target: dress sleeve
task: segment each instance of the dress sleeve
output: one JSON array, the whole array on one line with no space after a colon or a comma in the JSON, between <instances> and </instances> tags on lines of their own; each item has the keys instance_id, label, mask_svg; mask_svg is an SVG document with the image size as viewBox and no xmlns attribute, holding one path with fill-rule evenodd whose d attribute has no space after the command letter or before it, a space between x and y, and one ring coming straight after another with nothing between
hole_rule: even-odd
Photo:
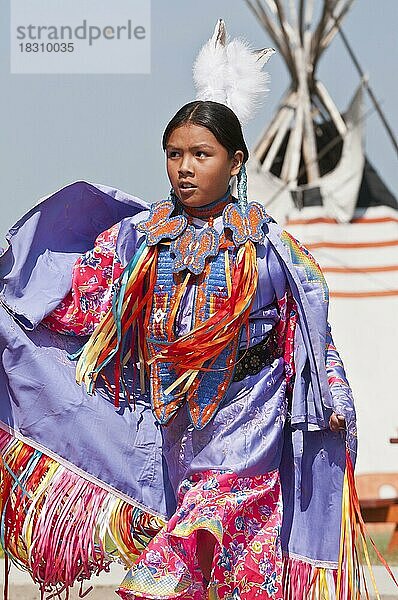
<instances>
[{"instance_id":1,"label":"dress sleeve","mask_svg":"<svg viewBox=\"0 0 398 600\"><path fill-rule=\"evenodd\" d=\"M335 413L344 417L346 425L346 443L350 451L350 457L355 465L357 452L357 424L355 406L352 391L347 379L343 363L333 341L330 324L327 322L325 357L326 369L332 400L332 408Z\"/></svg>"},{"instance_id":2,"label":"dress sleeve","mask_svg":"<svg viewBox=\"0 0 398 600\"><path fill-rule=\"evenodd\" d=\"M343 363L337 350L333 340L330 324L327 324L325 354L326 368L330 390L333 402L333 411L347 418L355 417L355 409L352 391L348 382Z\"/></svg>"},{"instance_id":3,"label":"dress sleeve","mask_svg":"<svg viewBox=\"0 0 398 600\"><path fill-rule=\"evenodd\" d=\"M73 267L71 290L55 309L41 321L45 326L57 332L72 335L90 335L103 316L111 305L115 284L123 270L123 267L116 251L116 245L120 224L115 224L96 238L94 247L80 256Z\"/></svg>"}]
</instances>

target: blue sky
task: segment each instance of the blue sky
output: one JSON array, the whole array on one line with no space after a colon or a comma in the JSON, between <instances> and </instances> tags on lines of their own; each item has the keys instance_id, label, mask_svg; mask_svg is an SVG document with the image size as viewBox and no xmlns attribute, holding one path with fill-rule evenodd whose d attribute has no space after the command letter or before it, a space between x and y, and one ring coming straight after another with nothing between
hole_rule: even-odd
<instances>
[{"instance_id":1,"label":"blue sky","mask_svg":"<svg viewBox=\"0 0 398 600\"><path fill-rule=\"evenodd\" d=\"M200 4L191 0L152 0L151 39L152 67L150 75L11 75L9 67L9 2L1 3L0 68L1 85L0 104L1 135L0 140L0 157L2 185L0 238L18 217L41 197L78 178L114 186L152 202L167 194L169 189L160 142L164 126L180 106L195 98L191 72L193 62L200 47L212 33L216 20L220 17L225 19L230 34L243 36L258 48L273 44L242 0L202 0ZM398 133L398 85L396 79L398 52L396 29L398 21L398 0L357 0L344 24L344 29L364 68L394 130ZM340 40L336 38L322 59L318 73L340 109L344 110L359 81L353 66ZM398 168L397 157L376 114L372 111L367 120L366 146L369 157L393 192L398 193ZM266 103L246 129L246 137L250 148L268 122L288 82L287 71L280 57L275 55L270 62L271 90Z\"/></svg>"}]
</instances>

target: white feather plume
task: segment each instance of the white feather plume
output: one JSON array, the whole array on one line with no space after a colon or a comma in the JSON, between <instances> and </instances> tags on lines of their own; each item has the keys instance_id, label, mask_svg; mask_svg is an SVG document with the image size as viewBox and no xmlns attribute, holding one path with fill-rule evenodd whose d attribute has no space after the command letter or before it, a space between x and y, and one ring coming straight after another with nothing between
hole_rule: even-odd
<instances>
[{"instance_id":1,"label":"white feather plume","mask_svg":"<svg viewBox=\"0 0 398 600\"><path fill-rule=\"evenodd\" d=\"M194 80L197 91L197 99L206 100L210 100L224 104L226 99L225 86L225 78L228 66L227 63L227 56L225 47L220 44L214 44L211 38L201 49L194 64L193 71Z\"/></svg>"},{"instance_id":2,"label":"white feather plume","mask_svg":"<svg viewBox=\"0 0 398 600\"><path fill-rule=\"evenodd\" d=\"M227 43L225 25L223 21L219 20L216 26L213 36L201 49L194 64L193 71L194 82L197 92L197 99L204 100L211 100L225 104L234 111L242 124L244 124L253 117L255 111L264 99L268 90L269 75L261 69L275 51L271 48L264 49L259 51L253 51L247 42L240 39L234 39Z\"/></svg>"}]
</instances>

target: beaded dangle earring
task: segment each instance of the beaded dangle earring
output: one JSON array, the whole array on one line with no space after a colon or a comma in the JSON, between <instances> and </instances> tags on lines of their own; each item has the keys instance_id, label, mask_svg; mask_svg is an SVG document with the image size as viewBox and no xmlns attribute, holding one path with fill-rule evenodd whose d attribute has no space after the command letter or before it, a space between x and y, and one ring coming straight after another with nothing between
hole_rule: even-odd
<instances>
[{"instance_id":1,"label":"beaded dangle earring","mask_svg":"<svg viewBox=\"0 0 398 600\"><path fill-rule=\"evenodd\" d=\"M248 203L247 198L247 174L245 164L242 164L241 168L237 176L238 203L239 207L244 214L246 212Z\"/></svg>"}]
</instances>

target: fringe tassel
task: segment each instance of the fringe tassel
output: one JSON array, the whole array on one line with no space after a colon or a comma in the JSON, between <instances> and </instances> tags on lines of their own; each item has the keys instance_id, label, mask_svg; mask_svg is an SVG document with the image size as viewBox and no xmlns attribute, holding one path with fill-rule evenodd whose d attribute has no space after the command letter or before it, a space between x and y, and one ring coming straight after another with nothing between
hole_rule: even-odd
<instances>
[{"instance_id":1,"label":"fringe tassel","mask_svg":"<svg viewBox=\"0 0 398 600\"><path fill-rule=\"evenodd\" d=\"M35 583L39 584L42 593L47 592L59 593L68 590L77 580L81 582L102 571L108 571L111 561L120 561L129 567L150 541L164 525L164 521L131 505L67 469L57 462L0 429L0 534L1 544L7 556L17 567L29 571Z\"/></svg>"},{"instance_id":2,"label":"fringe tassel","mask_svg":"<svg viewBox=\"0 0 398 600\"><path fill-rule=\"evenodd\" d=\"M361 514L360 507L355 485L353 465L347 448L346 455L346 467L343 486L341 531L339 560L337 569L315 567L301 559L284 557L283 572L283 578L284 600L359 600L363 598L370 599L365 577L364 568L359 557L360 550L362 550L375 597L380 600L378 589L369 556L367 537L375 550L380 561L384 566L398 588L398 583L386 561L380 553L371 537L366 533L366 527Z\"/></svg>"},{"instance_id":3,"label":"fringe tassel","mask_svg":"<svg viewBox=\"0 0 398 600\"><path fill-rule=\"evenodd\" d=\"M126 393L128 389L123 377L123 366L131 356L131 347L136 349L140 361L141 383L143 383L142 373L145 373L147 356L144 338L144 326L145 316L152 302L153 296L153 289L156 281L155 272L157 264L157 246L149 247L143 243L134 257L123 271L118 292L114 294L112 306L98 325L88 341L81 350L69 358L74 359L79 358L76 369L76 381L80 384L84 382L89 394L93 393L98 375L115 356L115 376L114 395L115 407L119 405L120 387ZM129 330L131 334L130 348L127 350L126 338Z\"/></svg>"},{"instance_id":4,"label":"fringe tassel","mask_svg":"<svg viewBox=\"0 0 398 600\"><path fill-rule=\"evenodd\" d=\"M8 558L18 567L29 571L33 579L40 587L42 596L47 592L58 595L72 587L75 582L86 580L102 571L108 571L111 561L120 561L129 566L165 524L163 520L131 505L67 469L59 463L0 429L0 542ZM348 450L343 492L340 554L338 569L318 567L293 557L283 557L283 578L284 600L357 600L370 598L358 552L361 545L376 598L380 599L369 557L366 532L355 487L353 467ZM398 582L371 538L369 538L380 560L397 586Z\"/></svg>"},{"instance_id":5,"label":"fringe tassel","mask_svg":"<svg viewBox=\"0 0 398 600\"><path fill-rule=\"evenodd\" d=\"M127 332L131 331L131 343L136 340L141 366L141 378L147 366L156 361L168 362L177 374L177 379L173 387L180 387L181 395L187 393L188 402L195 389L196 381L201 371L206 371L205 364L214 362L221 353L240 333L242 326L247 326L251 307L256 293L258 277L256 251L253 243L249 240L238 252L232 278L231 293L221 308L199 326L187 334L170 343L155 357L149 358L145 339L145 332L156 279L157 253L156 246L149 247L143 244L132 261L125 269L120 280L120 289L114 296L112 307L101 321L84 347L71 358L79 358L76 370L76 379L78 383L84 382L89 393L93 392L98 375L111 359L115 357L115 384L114 389L115 403L118 407L120 383L125 392L127 387L123 379L123 366L131 356L131 350L125 356L124 349ZM172 321L169 326L170 331L174 325Z\"/></svg>"},{"instance_id":6,"label":"fringe tassel","mask_svg":"<svg viewBox=\"0 0 398 600\"><path fill-rule=\"evenodd\" d=\"M295 558L284 557L283 562L283 580L284 600L336 600L336 587L337 573L336 569L324 568L320 568Z\"/></svg>"},{"instance_id":7,"label":"fringe tassel","mask_svg":"<svg viewBox=\"0 0 398 600\"><path fill-rule=\"evenodd\" d=\"M376 599L380 600L380 597L369 556L367 537L375 550L380 561L386 569L398 588L398 583L386 561L377 548L374 542L367 532L361 513L359 501L355 485L354 470L348 448L346 452L346 468L344 480L342 507L342 520L339 564L336 594L338 599L361 598L361 591L365 592L365 597L369 600L369 594L366 585L363 568L359 558L359 552L362 550L369 573Z\"/></svg>"}]
</instances>

